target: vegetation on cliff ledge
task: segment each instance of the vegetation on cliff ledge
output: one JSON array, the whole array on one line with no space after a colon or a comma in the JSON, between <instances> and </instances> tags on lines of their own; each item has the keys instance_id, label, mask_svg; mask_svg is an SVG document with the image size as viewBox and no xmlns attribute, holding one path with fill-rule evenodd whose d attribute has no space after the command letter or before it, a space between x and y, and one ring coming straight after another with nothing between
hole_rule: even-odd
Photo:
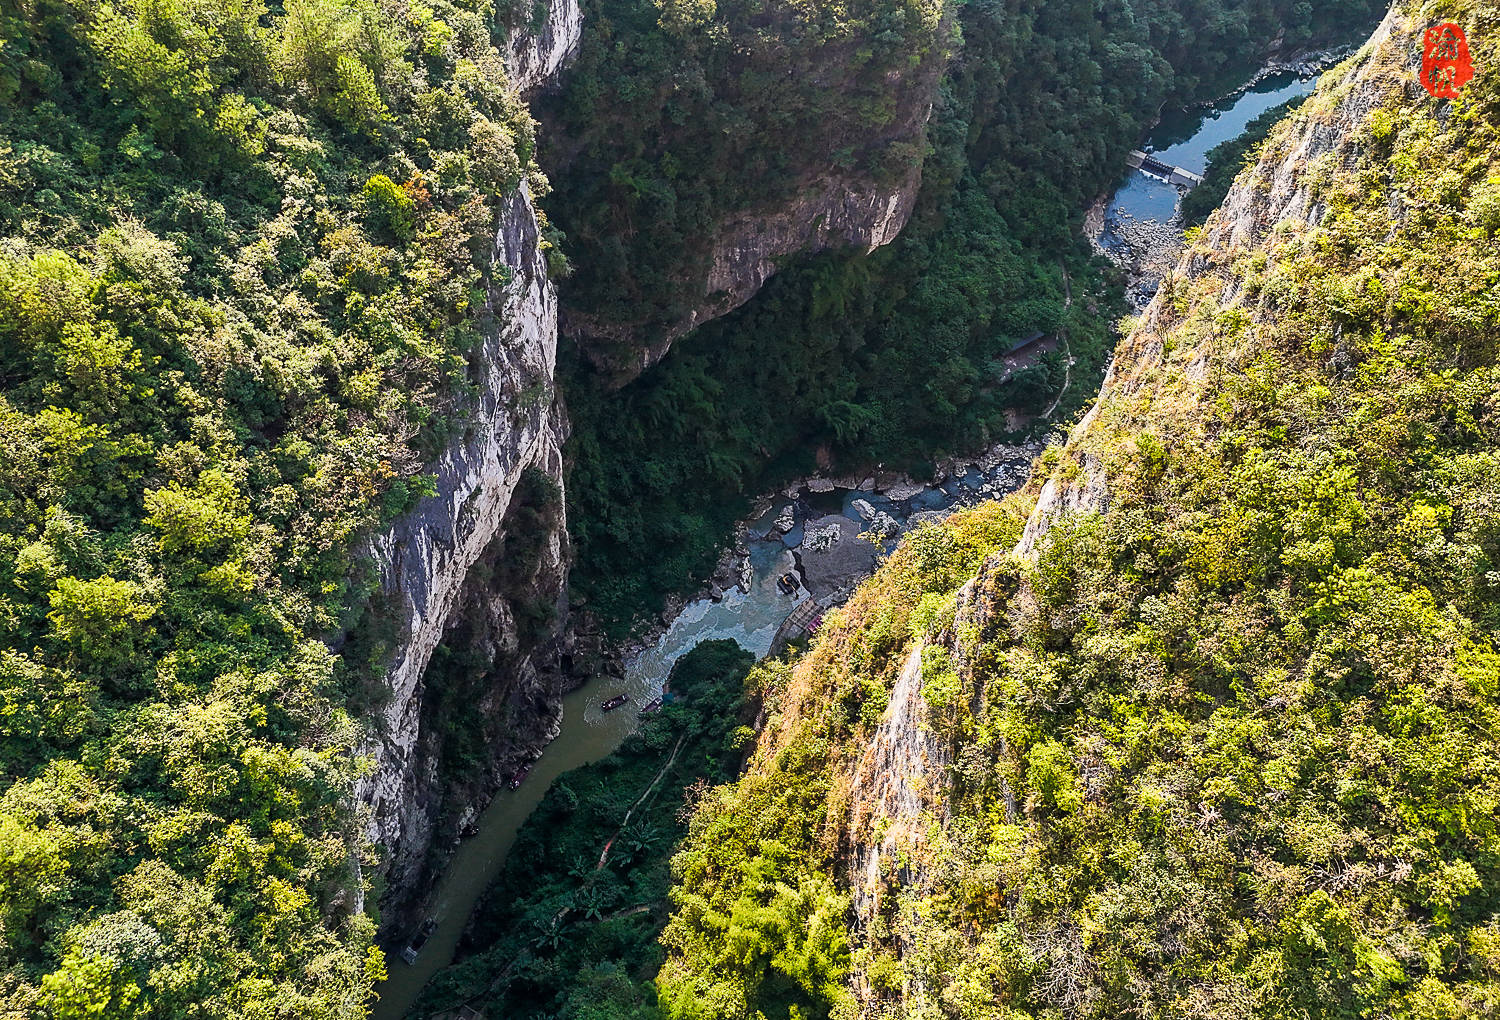
<instances>
[{"instance_id":1,"label":"vegetation on cliff ledge","mask_svg":"<svg viewBox=\"0 0 1500 1020\"><path fill-rule=\"evenodd\" d=\"M429 485L416 473L461 406L466 355L477 346L499 202L531 171L532 122L508 86L495 42L496 12L485 3L300 0L29 0L0 7L0 725L0 1015L53 1017L356 1018L382 965L363 904L361 868L373 859L351 801L361 724L347 709L368 710L363 671L381 651L368 640L350 641L341 660L318 639L349 627L371 584L350 567L353 539L407 508Z\"/></svg>"},{"instance_id":2,"label":"vegetation on cliff ledge","mask_svg":"<svg viewBox=\"0 0 1500 1020\"><path fill-rule=\"evenodd\" d=\"M850 850L882 835L849 827L851 767L884 711L896 665L920 642L926 726L946 754L940 788L920 790L927 819L876 883L853 890L880 897L825 971L846 990L831 1015L847 1015L851 1001L913 1017L1471 1017L1500 1015L1500 507L1500 350L1493 296L1500 284L1500 83L1481 76L1452 104L1429 100L1414 81L1424 25L1451 18L1468 28L1477 66L1494 66L1492 4L1431 4L1360 64L1356 83L1329 82L1265 147L1276 167L1308 131L1334 145L1297 168L1314 201L1312 221L1245 222L1256 243L1228 249L1228 223L1210 219L1191 275L1168 280L1154 313L1120 349L1120 379L1089 428L1042 462L1053 487L1094 490L1103 501L1055 520L1035 555L990 557L959 606L952 593L969 569L931 580L903 565L973 529L972 518L910 540L795 667L748 777L707 797L679 863L662 998L715 1003L680 1016L750 1016L765 975L788 965L776 939L740 932L741 902L755 890L850 889ZM1240 185L1251 216L1273 184L1266 168ZM1014 498L1010 528L987 543L1004 550L1039 492ZM798 833L797 841L751 839L769 831ZM785 792L816 787L827 793L799 800Z\"/></svg>"}]
</instances>

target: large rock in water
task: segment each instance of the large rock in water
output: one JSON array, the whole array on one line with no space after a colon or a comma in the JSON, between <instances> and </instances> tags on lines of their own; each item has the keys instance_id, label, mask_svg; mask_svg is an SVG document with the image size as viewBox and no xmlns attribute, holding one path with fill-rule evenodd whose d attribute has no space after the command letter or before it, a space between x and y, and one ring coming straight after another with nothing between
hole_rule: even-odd
<instances>
[{"instance_id":1,"label":"large rock in water","mask_svg":"<svg viewBox=\"0 0 1500 1020\"><path fill-rule=\"evenodd\" d=\"M805 529L801 548L808 553L816 553L827 552L839 544L843 537L844 521L836 519L825 519L820 522L808 524Z\"/></svg>"},{"instance_id":2,"label":"large rock in water","mask_svg":"<svg viewBox=\"0 0 1500 1020\"><path fill-rule=\"evenodd\" d=\"M873 543L858 539L858 525L843 516L831 515L806 523L804 531L804 540L799 552L803 575L809 592L816 598L847 590L871 572L878 558L878 550Z\"/></svg>"}]
</instances>

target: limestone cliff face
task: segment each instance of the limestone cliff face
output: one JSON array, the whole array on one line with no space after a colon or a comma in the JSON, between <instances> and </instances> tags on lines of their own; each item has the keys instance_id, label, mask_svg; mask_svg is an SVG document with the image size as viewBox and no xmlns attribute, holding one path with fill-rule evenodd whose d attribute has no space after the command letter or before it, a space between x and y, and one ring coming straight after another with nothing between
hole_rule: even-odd
<instances>
[{"instance_id":1,"label":"limestone cliff face","mask_svg":"<svg viewBox=\"0 0 1500 1020\"><path fill-rule=\"evenodd\" d=\"M664 9L648 0L624 0L599 14L600 29L584 42L575 79L537 107L546 140L539 154L557 190L548 215L566 233L575 271L562 287L562 333L613 383L624 385L661 359L677 339L750 300L788 257L831 249L874 250L895 240L912 215L921 183L927 130L942 73L957 40L952 4L942 0L879 0L837 19L788 0L694 8L707 21L655 30Z\"/></svg>"},{"instance_id":2,"label":"limestone cliff face","mask_svg":"<svg viewBox=\"0 0 1500 1020\"><path fill-rule=\"evenodd\" d=\"M658 362L670 349L673 342L704 323L727 314L753 297L776 271L778 260L796 253L808 254L835 248L854 248L868 253L893 241L905 226L915 206L922 178L919 165L894 185L831 174L809 184L803 192L783 206L739 212L713 235L702 290L685 313L655 329L643 329L643 324L611 322L583 311L569 310L564 315L564 330L582 340L587 351L627 380ZM918 135L932 109L929 102L913 121ZM622 360L617 353L621 347L632 350L632 358ZM609 342L608 354L602 352L597 345L600 340Z\"/></svg>"},{"instance_id":3,"label":"limestone cliff face","mask_svg":"<svg viewBox=\"0 0 1500 1020\"><path fill-rule=\"evenodd\" d=\"M518 641L512 600L552 599L554 619L560 608L566 560L561 506L545 520L532 566L515 591L498 590L488 572L474 573L489 549L506 539L514 497L524 481L554 487L560 499L565 418L552 386L556 349L556 297L539 244L537 221L529 195L522 187L504 210L496 240L495 276L488 311L492 322L482 348L471 360L470 380L477 390L464 427L426 470L436 476L437 491L373 541L371 551L381 576L380 600L395 632L396 649L387 674L388 696L376 722L373 752L376 766L359 791L370 808L370 835L384 848L390 888L404 890L414 883L440 814L437 764L442 752L444 720L434 718L428 668L435 649L461 617L484 623L472 646L494 681L479 707L492 715L527 716L497 711L506 702L531 706L530 718L491 749L493 773L548 735L555 713L555 697Z\"/></svg>"},{"instance_id":4,"label":"limestone cliff face","mask_svg":"<svg viewBox=\"0 0 1500 1020\"><path fill-rule=\"evenodd\" d=\"M567 679L557 665L568 559L563 504L562 446L567 436L566 416L554 386L558 301L541 244L537 212L524 185L505 207L498 223L483 347L471 356L468 379L474 394L464 411L464 425L425 470L436 477L437 492L373 540L369 550L381 577L375 607L390 626L394 648L370 748L375 765L357 791L368 808L369 836L381 848L390 906L403 907L422 886L427 852L436 842L454 837L481 809L505 776L555 734ZM579 44L582 17L577 0L552 0L543 22L514 29L506 43L506 56L513 83L523 92L533 90L567 61ZM459 778L440 775L440 763L459 755L472 766ZM433 660L440 643L450 650L439 664Z\"/></svg>"},{"instance_id":5,"label":"limestone cliff face","mask_svg":"<svg viewBox=\"0 0 1500 1020\"><path fill-rule=\"evenodd\" d=\"M1188 345L1174 329L1183 321L1184 294L1215 294L1219 309L1238 309L1252 321L1273 313L1243 301L1241 269L1247 254L1275 259L1278 243L1317 225L1325 214L1312 183L1323 170L1348 165L1359 143L1360 127L1379 99L1393 87L1420 91L1415 73L1422 22L1392 11L1357 57L1331 72L1296 121L1274 132L1258 164L1242 174L1196 245L1189 248L1128 336L1119 343L1096 404L1074 428L1049 471L1032 481L1035 502L1021 538L1009 553L992 559L959 593L955 623L934 640L951 662L971 703L980 704L988 693L964 660L963 641L956 635L984 633L1026 592L1016 592L1006 561L1034 559L1054 526L1065 519L1105 509L1110 501L1107 443L1139 426L1143 407L1167 408L1204 398L1218 372L1233 371L1254 351L1240 351L1219 336ZM899 957L909 945L909 926L922 923L917 915L881 902L915 903L932 890L922 853L947 822L948 766L962 757L962 749L941 746L927 726L929 710L918 685L920 647L900 675L875 742L852 782L849 876L858 938L879 942ZM888 1015L892 996L914 1009L925 999L925 989L908 986L898 992L880 991L856 972L853 985L863 1016ZM1003 797L1013 818L1017 807L1007 788ZM877 924L882 915L895 923Z\"/></svg>"},{"instance_id":6,"label":"limestone cliff face","mask_svg":"<svg viewBox=\"0 0 1500 1020\"><path fill-rule=\"evenodd\" d=\"M581 39L583 15L578 0L549 0L544 20L539 27L523 25L513 29L507 41L506 52L507 66L512 82L519 91L526 93L552 78L576 52Z\"/></svg>"}]
</instances>

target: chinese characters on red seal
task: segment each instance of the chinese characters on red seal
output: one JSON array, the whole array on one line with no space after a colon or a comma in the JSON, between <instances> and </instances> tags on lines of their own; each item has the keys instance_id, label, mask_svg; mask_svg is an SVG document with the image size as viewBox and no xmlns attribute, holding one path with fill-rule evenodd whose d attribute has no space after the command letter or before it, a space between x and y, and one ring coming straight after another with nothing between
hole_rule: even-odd
<instances>
[{"instance_id":1,"label":"chinese characters on red seal","mask_svg":"<svg viewBox=\"0 0 1500 1020\"><path fill-rule=\"evenodd\" d=\"M1443 23L1428 28L1425 34L1421 81L1428 92L1436 98L1456 98L1464 85L1472 79L1474 73L1465 33L1454 23Z\"/></svg>"}]
</instances>

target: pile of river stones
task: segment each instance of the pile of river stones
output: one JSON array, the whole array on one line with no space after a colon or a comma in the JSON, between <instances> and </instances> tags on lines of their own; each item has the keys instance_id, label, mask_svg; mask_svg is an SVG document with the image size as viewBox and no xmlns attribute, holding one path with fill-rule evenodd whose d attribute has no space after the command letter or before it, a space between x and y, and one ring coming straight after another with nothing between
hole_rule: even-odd
<instances>
[{"instance_id":1,"label":"pile of river stones","mask_svg":"<svg viewBox=\"0 0 1500 1020\"><path fill-rule=\"evenodd\" d=\"M1115 210L1115 217L1111 224L1111 232L1121 242L1115 247L1104 247L1096 236L1092 239L1096 250L1124 269L1129 276L1125 295L1137 312L1143 311L1157 292L1162 279L1173 267L1186 247L1180 222L1176 216L1166 224L1153 219L1139 219L1124 210Z\"/></svg>"},{"instance_id":2,"label":"pile of river stones","mask_svg":"<svg viewBox=\"0 0 1500 1020\"><path fill-rule=\"evenodd\" d=\"M1005 496L1024 485L1043 444L1035 441L1023 444L997 444L979 457L955 459L939 466L933 481L925 484L902 474L884 473L861 476L814 476L789 484L781 493L761 499L751 519L740 526L737 543L721 560L707 594L717 601L734 585L747 593L755 577L750 555L751 543L778 543L786 552L776 560L776 570L788 573L816 599L844 592L873 572L883 554L888 553L905 533L925 523L941 521L965 506ZM844 507L842 512L828 510L841 494Z\"/></svg>"}]
</instances>

